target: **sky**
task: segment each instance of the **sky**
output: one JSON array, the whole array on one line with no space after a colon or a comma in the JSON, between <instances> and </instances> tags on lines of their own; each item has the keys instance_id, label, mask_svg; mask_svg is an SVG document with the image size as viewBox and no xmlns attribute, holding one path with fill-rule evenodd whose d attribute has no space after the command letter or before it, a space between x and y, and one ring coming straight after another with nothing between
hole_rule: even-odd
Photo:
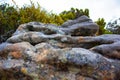
<instances>
[{"instance_id":1,"label":"sky","mask_svg":"<svg viewBox=\"0 0 120 80\"><path fill-rule=\"evenodd\" d=\"M53 13L57 13L58 14L63 11L66 10L70 10L71 7L75 8L82 9L88 8L90 13L90 18L94 21L95 21L99 18L104 18L106 22L108 22L112 19L118 17L120 17L120 0L31 0L36 3L38 2L41 6L42 7L49 12L52 11ZM30 1L28 0L14 0L17 4L18 5L20 6L30 4ZM13 0L0 0L2 2L7 2L11 4L13 4L12 1Z\"/></svg>"}]
</instances>

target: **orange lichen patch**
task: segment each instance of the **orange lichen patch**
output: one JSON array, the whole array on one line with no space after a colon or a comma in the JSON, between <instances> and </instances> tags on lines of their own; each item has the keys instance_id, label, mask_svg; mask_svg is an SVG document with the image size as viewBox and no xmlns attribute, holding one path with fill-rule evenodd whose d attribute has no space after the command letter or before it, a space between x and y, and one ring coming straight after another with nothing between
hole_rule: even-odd
<instances>
[{"instance_id":1,"label":"orange lichen patch","mask_svg":"<svg viewBox=\"0 0 120 80\"><path fill-rule=\"evenodd\" d=\"M22 66L21 71L22 73L26 74L27 73L27 69L23 67Z\"/></svg>"},{"instance_id":2,"label":"orange lichen patch","mask_svg":"<svg viewBox=\"0 0 120 80\"><path fill-rule=\"evenodd\" d=\"M3 50L0 51L0 56L3 57L7 57L10 52L18 52L23 51L19 49L21 48L17 45L10 45L6 46Z\"/></svg>"},{"instance_id":3,"label":"orange lichen patch","mask_svg":"<svg viewBox=\"0 0 120 80\"><path fill-rule=\"evenodd\" d=\"M68 45L64 43L58 43L54 45L61 47L59 48L64 48Z\"/></svg>"},{"instance_id":4,"label":"orange lichen patch","mask_svg":"<svg viewBox=\"0 0 120 80\"><path fill-rule=\"evenodd\" d=\"M110 54L107 55L110 57L112 57L115 58L113 57L118 58L120 59L120 51L114 51Z\"/></svg>"},{"instance_id":5,"label":"orange lichen patch","mask_svg":"<svg viewBox=\"0 0 120 80\"><path fill-rule=\"evenodd\" d=\"M79 37L78 42L84 42L84 38L83 37Z\"/></svg>"},{"instance_id":6,"label":"orange lichen patch","mask_svg":"<svg viewBox=\"0 0 120 80\"><path fill-rule=\"evenodd\" d=\"M22 57L22 54L19 52L11 52L8 54L14 58L18 59Z\"/></svg>"},{"instance_id":7,"label":"orange lichen patch","mask_svg":"<svg viewBox=\"0 0 120 80\"><path fill-rule=\"evenodd\" d=\"M54 50L46 49L44 50L40 53L41 54L36 55L36 60L35 58L36 62L47 63L50 61L53 62L51 61L55 59L54 58L58 55L54 53L56 52Z\"/></svg>"},{"instance_id":8,"label":"orange lichen patch","mask_svg":"<svg viewBox=\"0 0 120 80\"><path fill-rule=\"evenodd\" d=\"M24 51L24 48L20 47L19 45L13 44L14 45L10 45L6 47L4 47L6 48L1 51L0 52L0 56L5 58L9 55L13 57L13 58L17 58L17 59L22 57L22 51Z\"/></svg>"},{"instance_id":9,"label":"orange lichen patch","mask_svg":"<svg viewBox=\"0 0 120 80\"><path fill-rule=\"evenodd\" d=\"M41 61L39 62L43 61L46 61L47 59L47 55L49 52L49 50L43 50L43 52L36 56L36 61L38 62Z\"/></svg>"},{"instance_id":10,"label":"orange lichen patch","mask_svg":"<svg viewBox=\"0 0 120 80\"><path fill-rule=\"evenodd\" d=\"M85 80L85 78L86 77L80 76L75 79L77 80Z\"/></svg>"},{"instance_id":11,"label":"orange lichen patch","mask_svg":"<svg viewBox=\"0 0 120 80\"><path fill-rule=\"evenodd\" d=\"M106 71L100 71L100 73L98 73L101 77L102 80L114 80L115 76L115 75L113 71L109 71L105 70Z\"/></svg>"}]
</instances>

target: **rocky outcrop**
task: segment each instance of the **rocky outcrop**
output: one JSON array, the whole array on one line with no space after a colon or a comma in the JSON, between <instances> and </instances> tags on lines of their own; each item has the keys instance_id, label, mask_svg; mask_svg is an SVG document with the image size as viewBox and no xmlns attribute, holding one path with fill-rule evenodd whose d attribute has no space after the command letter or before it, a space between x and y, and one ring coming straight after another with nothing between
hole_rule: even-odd
<instances>
[{"instance_id":1,"label":"rocky outcrop","mask_svg":"<svg viewBox=\"0 0 120 80\"><path fill-rule=\"evenodd\" d=\"M75 36L90 36L95 35L95 34L98 30L99 28L97 24L93 23L91 19L90 19L86 16L82 16L80 17L79 18L75 20L71 20L64 23L61 27L57 27L56 25L49 24L45 24L37 22L32 22L25 24L20 25L19 27L14 34L15 35L20 34L18 33L23 33L33 31L37 31L41 32L45 34L50 34L48 35L53 34L57 34L55 33L68 35Z\"/></svg>"},{"instance_id":2,"label":"rocky outcrop","mask_svg":"<svg viewBox=\"0 0 120 80\"><path fill-rule=\"evenodd\" d=\"M93 23L91 19L90 19L86 16L82 16L74 20L69 20L63 24L62 25L63 28L61 29L64 31L68 34L71 34L73 36L91 36L95 35L95 34L98 30L99 28L97 24Z\"/></svg>"},{"instance_id":3,"label":"rocky outcrop","mask_svg":"<svg viewBox=\"0 0 120 80\"><path fill-rule=\"evenodd\" d=\"M32 22L20 25L12 37L11 37L4 43L0 44L0 79L3 80L16 80L20 79L25 80L120 80L120 54L120 35L111 34L107 34L98 36L93 36L91 35L95 35L98 30L98 26L90 19L85 16L83 16L75 20L71 20L66 22L62 25L58 27L58 26L51 24L45 24L38 22ZM75 30L79 30L77 31L78 33L77 34ZM82 33L85 31L85 34Z\"/></svg>"}]
</instances>

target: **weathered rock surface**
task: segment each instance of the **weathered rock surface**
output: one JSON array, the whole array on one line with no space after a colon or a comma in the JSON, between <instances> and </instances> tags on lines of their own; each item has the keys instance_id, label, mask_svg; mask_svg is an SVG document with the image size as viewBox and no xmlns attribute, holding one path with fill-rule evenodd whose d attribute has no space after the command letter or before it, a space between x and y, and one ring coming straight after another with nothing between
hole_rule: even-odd
<instances>
[{"instance_id":1,"label":"weathered rock surface","mask_svg":"<svg viewBox=\"0 0 120 80\"><path fill-rule=\"evenodd\" d=\"M74 20L69 20L62 25L63 28L61 29L67 33L72 35L73 36L90 36L95 35L95 34L98 30L99 28L97 24L93 23L93 21L86 16L82 16Z\"/></svg>"},{"instance_id":2,"label":"weathered rock surface","mask_svg":"<svg viewBox=\"0 0 120 80\"><path fill-rule=\"evenodd\" d=\"M85 16L83 16L75 20L71 20L66 22L62 25L58 27L58 26L50 24L45 24L38 22L32 22L20 25L12 37L11 37L4 43L0 44L0 80L120 80L120 49L120 35L111 34L107 34L98 36L93 36L91 35L95 35L98 29L98 26L90 19Z\"/></svg>"},{"instance_id":3,"label":"weathered rock surface","mask_svg":"<svg viewBox=\"0 0 120 80\"><path fill-rule=\"evenodd\" d=\"M39 31L45 34L50 34L48 35L53 34L59 33L60 34L65 34L75 36L89 36L96 35L94 34L98 31L99 27L97 24L93 23L91 19L90 19L86 16L82 16L78 18L78 19L65 22L61 27L57 27L56 25L49 24L45 24L37 22L32 22L25 24L20 25L19 27L14 34L15 35L20 34L18 33L23 33L33 31Z\"/></svg>"}]
</instances>

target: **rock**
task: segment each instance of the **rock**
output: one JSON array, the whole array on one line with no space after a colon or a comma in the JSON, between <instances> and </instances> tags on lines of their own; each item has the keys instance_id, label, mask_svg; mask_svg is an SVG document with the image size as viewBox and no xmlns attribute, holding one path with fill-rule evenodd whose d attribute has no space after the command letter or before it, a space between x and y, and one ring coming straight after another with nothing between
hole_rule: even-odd
<instances>
[{"instance_id":1,"label":"rock","mask_svg":"<svg viewBox=\"0 0 120 80\"><path fill-rule=\"evenodd\" d=\"M86 16L82 16L74 20L70 20L66 22L61 26L65 28L63 28L61 29L67 33L67 34L71 34L73 36L92 36L96 34L99 29L99 26L97 24L93 23L91 19L90 19Z\"/></svg>"},{"instance_id":2,"label":"rock","mask_svg":"<svg viewBox=\"0 0 120 80\"><path fill-rule=\"evenodd\" d=\"M90 49L101 54L107 57L115 59L120 59L120 41L118 42L117 42L110 44L106 44L98 46L92 47L94 48Z\"/></svg>"},{"instance_id":3,"label":"rock","mask_svg":"<svg viewBox=\"0 0 120 80\"><path fill-rule=\"evenodd\" d=\"M15 58L19 59L20 58L26 59L30 57L31 56L33 56L35 51L35 49L30 43L26 42L20 42L22 43L18 43L7 45L3 48L5 49L0 50L0 56L6 58L6 57ZM2 45L3 45L3 44L2 43ZM28 55L29 53L29 56Z\"/></svg>"},{"instance_id":4,"label":"rock","mask_svg":"<svg viewBox=\"0 0 120 80\"><path fill-rule=\"evenodd\" d=\"M50 44L55 46L58 47L64 48L65 47L80 47L87 48L91 48L97 45L104 44L110 44L116 42L120 40L120 35L115 35L115 34L113 35L109 34L98 36L93 37L89 36L85 37L81 36L76 36L78 37L74 36L64 35L60 34L46 35L40 32L28 32L26 33L25 33L13 36L8 39L7 42L11 43L22 42L26 41L29 42L34 45L35 44L37 44L41 42L46 42L50 43Z\"/></svg>"},{"instance_id":5,"label":"rock","mask_svg":"<svg viewBox=\"0 0 120 80\"><path fill-rule=\"evenodd\" d=\"M31 22L29 23L23 24L19 26L15 33L14 32L13 37L14 35L18 35L22 33L30 32L34 31L39 32L41 32L45 34L50 34L48 35L52 34L56 34L59 33L64 34L63 30L62 32L61 30L58 26L51 24L45 24L37 22Z\"/></svg>"},{"instance_id":6,"label":"rock","mask_svg":"<svg viewBox=\"0 0 120 80\"><path fill-rule=\"evenodd\" d=\"M91 19L90 19L86 16L82 16L77 19L73 20L71 20L69 21L64 23L63 25L59 27L55 25L51 24L45 24L37 22L32 22L25 24L20 25L19 27L13 35L17 35L21 33L29 32L33 31L37 31L41 32L45 34L57 34L55 33L61 34L65 34L75 36L91 36L96 34L99 29L99 26L97 24L93 23Z\"/></svg>"},{"instance_id":7,"label":"rock","mask_svg":"<svg viewBox=\"0 0 120 80\"><path fill-rule=\"evenodd\" d=\"M65 22L60 26L64 27L67 27L77 23L87 22L91 22L93 21L86 16L84 15L74 20L69 20Z\"/></svg>"},{"instance_id":8,"label":"rock","mask_svg":"<svg viewBox=\"0 0 120 80\"><path fill-rule=\"evenodd\" d=\"M28 76L30 75L23 74L25 73L20 70L23 68L24 61L22 60L1 60L0 63L0 76L1 74L0 79L3 80L15 80L19 79L26 80L33 80L32 77Z\"/></svg>"},{"instance_id":9,"label":"rock","mask_svg":"<svg viewBox=\"0 0 120 80\"><path fill-rule=\"evenodd\" d=\"M63 35L56 34L50 35L46 35L40 32L26 32L28 33L24 33L13 36L8 39L7 42L13 43L25 41L35 44L36 43L45 42L43 41L48 41L50 39L56 39L63 36Z\"/></svg>"},{"instance_id":10,"label":"rock","mask_svg":"<svg viewBox=\"0 0 120 80\"><path fill-rule=\"evenodd\" d=\"M23 24L21 24L13 35L13 36L6 40L6 42L0 44L0 80L18 80L16 79L25 80L120 80L120 54L119 56L120 50L120 35L114 34L107 34L96 36L94 36L98 29L98 27L94 22L93 24L92 20L85 16L81 16L81 17L75 20L71 20L66 22L62 25L58 27L58 26L51 24L45 24L38 22L31 22ZM78 30L82 30L83 31L78 31Z\"/></svg>"},{"instance_id":11,"label":"rock","mask_svg":"<svg viewBox=\"0 0 120 80\"><path fill-rule=\"evenodd\" d=\"M105 80L103 79L110 80L108 79L114 80L116 77L117 73L119 73L119 68L120 70L119 66L120 62L115 60L111 60L104 57L98 54L88 50L81 48L64 49L47 49L43 48L42 50L44 51L38 55L37 56L36 61L41 63L44 64L49 64L55 66L59 69L60 67L60 70L69 71L70 71L83 76L88 76L96 80L96 79Z\"/></svg>"}]
</instances>

